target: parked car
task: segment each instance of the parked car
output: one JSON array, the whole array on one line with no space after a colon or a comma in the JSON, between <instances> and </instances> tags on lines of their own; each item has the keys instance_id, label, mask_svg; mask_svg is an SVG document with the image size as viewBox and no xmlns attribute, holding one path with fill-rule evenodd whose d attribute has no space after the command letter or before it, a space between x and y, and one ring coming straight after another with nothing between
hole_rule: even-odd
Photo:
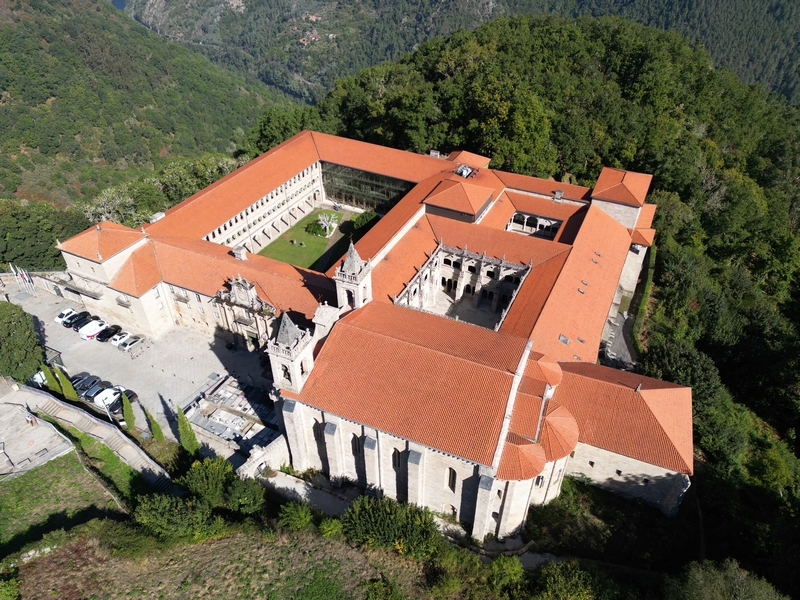
<instances>
[{"instance_id":1,"label":"parked car","mask_svg":"<svg viewBox=\"0 0 800 600\"><path fill-rule=\"evenodd\" d=\"M92 339L108 326L108 322L101 320L97 320L95 321L91 321L79 330L79 332L81 339L86 340Z\"/></svg>"},{"instance_id":2,"label":"parked car","mask_svg":"<svg viewBox=\"0 0 800 600\"><path fill-rule=\"evenodd\" d=\"M114 419L119 420L123 419L122 409L123 409L121 397L119 397L111 404L107 406L108 411Z\"/></svg>"},{"instance_id":3,"label":"parked car","mask_svg":"<svg viewBox=\"0 0 800 600\"><path fill-rule=\"evenodd\" d=\"M54 323L63 323L64 320L72 315L76 314L75 310L71 308L66 308L59 313L54 319Z\"/></svg>"},{"instance_id":4,"label":"parked car","mask_svg":"<svg viewBox=\"0 0 800 600\"><path fill-rule=\"evenodd\" d=\"M144 339L142 335L133 335L122 342L118 345L118 349L124 352L128 352L142 343Z\"/></svg>"},{"instance_id":5,"label":"parked car","mask_svg":"<svg viewBox=\"0 0 800 600\"><path fill-rule=\"evenodd\" d=\"M74 322L72 325L72 329L77 332L90 322L96 320L100 318L94 315L90 315Z\"/></svg>"},{"instance_id":6,"label":"parked car","mask_svg":"<svg viewBox=\"0 0 800 600\"><path fill-rule=\"evenodd\" d=\"M95 339L100 342L106 342L114 337L118 333L121 331L121 327L117 325L112 325L107 327L96 335Z\"/></svg>"},{"instance_id":7,"label":"parked car","mask_svg":"<svg viewBox=\"0 0 800 600\"><path fill-rule=\"evenodd\" d=\"M101 382L101 378L96 376L90 376L81 381L75 389L77 393L80 398L84 398L87 392L97 384Z\"/></svg>"},{"instance_id":8,"label":"parked car","mask_svg":"<svg viewBox=\"0 0 800 600\"><path fill-rule=\"evenodd\" d=\"M122 331L112 337L110 341L112 345L117 346L122 342L126 340L133 335L131 332L126 331Z\"/></svg>"},{"instance_id":9,"label":"parked car","mask_svg":"<svg viewBox=\"0 0 800 600\"><path fill-rule=\"evenodd\" d=\"M63 320L61 324L65 327L71 327L75 322L90 316L90 313L87 311L82 311L78 313L74 313Z\"/></svg>"},{"instance_id":10,"label":"parked car","mask_svg":"<svg viewBox=\"0 0 800 600\"><path fill-rule=\"evenodd\" d=\"M104 391L112 387L111 383L106 381L101 381L94 386L85 393L84 398L85 402L94 403L96 397Z\"/></svg>"},{"instance_id":11,"label":"parked car","mask_svg":"<svg viewBox=\"0 0 800 600\"><path fill-rule=\"evenodd\" d=\"M88 377L90 377L90 374L86 372L81 372L70 377L69 380L73 387L77 387L80 383L82 381Z\"/></svg>"},{"instance_id":12,"label":"parked car","mask_svg":"<svg viewBox=\"0 0 800 600\"><path fill-rule=\"evenodd\" d=\"M118 400L121 400L121 396L125 389L123 386L114 386L100 392L93 399L95 405L102 408L111 405Z\"/></svg>"}]
</instances>

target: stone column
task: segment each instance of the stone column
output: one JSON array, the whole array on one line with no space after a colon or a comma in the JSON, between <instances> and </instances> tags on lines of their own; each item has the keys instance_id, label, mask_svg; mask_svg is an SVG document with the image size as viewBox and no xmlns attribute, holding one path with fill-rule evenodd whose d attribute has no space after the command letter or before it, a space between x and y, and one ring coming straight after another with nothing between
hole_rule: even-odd
<instances>
[{"instance_id":1,"label":"stone column","mask_svg":"<svg viewBox=\"0 0 800 600\"><path fill-rule=\"evenodd\" d=\"M424 505L424 449L419 448L409 450L408 461L408 502L422 506Z\"/></svg>"},{"instance_id":2,"label":"stone column","mask_svg":"<svg viewBox=\"0 0 800 600\"><path fill-rule=\"evenodd\" d=\"M473 526L472 536L479 541L483 540L487 534L494 532L491 515L492 491L494 480L491 476L481 475L479 481Z\"/></svg>"},{"instance_id":3,"label":"stone column","mask_svg":"<svg viewBox=\"0 0 800 600\"><path fill-rule=\"evenodd\" d=\"M309 468L307 456L307 450L305 436L305 430L302 417L302 406L293 400L283 400L282 413L285 430L293 467L298 471L304 471ZM269 465L274 468L280 468L281 465Z\"/></svg>"},{"instance_id":4,"label":"stone column","mask_svg":"<svg viewBox=\"0 0 800 600\"><path fill-rule=\"evenodd\" d=\"M341 435L337 424L329 421L327 421L324 426L323 430L329 469L329 476L334 486L345 474L343 460L343 455L341 445Z\"/></svg>"},{"instance_id":5,"label":"stone column","mask_svg":"<svg viewBox=\"0 0 800 600\"><path fill-rule=\"evenodd\" d=\"M366 483L368 487L372 487L377 490L382 488L379 471L379 466L376 437L365 434L363 445L363 449L365 465L365 471Z\"/></svg>"}]
</instances>

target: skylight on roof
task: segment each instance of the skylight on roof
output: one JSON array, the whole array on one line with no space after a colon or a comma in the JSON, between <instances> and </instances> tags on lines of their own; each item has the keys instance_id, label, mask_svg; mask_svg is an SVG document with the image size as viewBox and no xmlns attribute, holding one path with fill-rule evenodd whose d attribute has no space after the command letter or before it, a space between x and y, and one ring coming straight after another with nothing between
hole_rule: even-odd
<instances>
[{"instance_id":1,"label":"skylight on roof","mask_svg":"<svg viewBox=\"0 0 800 600\"><path fill-rule=\"evenodd\" d=\"M473 169L465 164L463 164L456 168L455 173L463 177L463 178L467 178L473 173Z\"/></svg>"}]
</instances>

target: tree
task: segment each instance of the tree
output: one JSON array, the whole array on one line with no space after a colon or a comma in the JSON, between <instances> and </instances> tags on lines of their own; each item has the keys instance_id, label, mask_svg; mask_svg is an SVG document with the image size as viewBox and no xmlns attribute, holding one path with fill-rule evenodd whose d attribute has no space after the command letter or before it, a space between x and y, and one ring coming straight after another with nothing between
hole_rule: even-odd
<instances>
[{"instance_id":1,"label":"tree","mask_svg":"<svg viewBox=\"0 0 800 600\"><path fill-rule=\"evenodd\" d=\"M629 597L618 585L605 575L593 569L582 567L577 560L548 563L539 568L534 575L536 592L532 596L533 600L615 600Z\"/></svg>"},{"instance_id":2,"label":"tree","mask_svg":"<svg viewBox=\"0 0 800 600\"><path fill-rule=\"evenodd\" d=\"M78 396L71 382L64 372L59 368L55 368L53 371L59 381L62 393L64 398L71 401L78 401Z\"/></svg>"},{"instance_id":3,"label":"tree","mask_svg":"<svg viewBox=\"0 0 800 600\"><path fill-rule=\"evenodd\" d=\"M0 374L9 376L20 382L25 382L39 370L39 365L44 363L44 352L38 341L32 316L26 313L18 306L5 302L0 302Z\"/></svg>"},{"instance_id":4,"label":"tree","mask_svg":"<svg viewBox=\"0 0 800 600\"><path fill-rule=\"evenodd\" d=\"M313 521L313 514L310 508L307 504L300 502L293 501L281 506L278 522L281 526L292 532L298 532L306 529L310 527Z\"/></svg>"},{"instance_id":5,"label":"tree","mask_svg":"<svg viewBox=\"0 0 800 600\"><path fill-rule=\"evenodd\" d=\"M226 495L226 504L230 509L243 514L252 514L258 512L264 504L264 487L260 482L252 478L242 479L236 477L229 486Z\"/></svg>"},{"instance_id":6,"label":"tree","mask_svg":"<svg viewBox=\"0 0 800 600\"><path fill-rule=\"evenodd\" d=\"M51 393L58 395L62 395L62 390L56 377L51 369L47 365L41 364L40 369L44 375L45 379L46 386Z\"/></svg>"},{"instance_id":7,"label":"tree","mask_svg":"<svg viewBox=\"0 0 800 600\"><path fill-rule=\"evenodd\" d=\"M743 598L763 600L787 600L787 597L779 593L766 581L741 568L735 560L729 558L720 564L709 561L691 563L681 576L667 578L664 600L727 600L731 598Z\"/></svg>"},{"instance_id":8,"label":"tree","mask_svg":"<svg viewBox=\"0 0 800 600\"><path fill-rule=\"evenodd\" d=\"M187 500L166 494L152 494L139 497L137 506L134 512L134 518L137 523L145 527L155 535L163 539L190 539L199 540L222 530L223 524L220 518L212 516L210 507L201 501Z\"/></svg>"},{"instance_id":9,"label":"tree","mask_svg":"<svg viewBox=\"0 0 800 600\"><path fill-rule=\"evenodd\" d=\"M179 439L182 446L190 456L194 456L198 454L200 449L200 445L196 437L194 430L186 417L182 409L178 406L177 412Z\"/></svg>"},{"instance_id":10,"label":"tree","mask_svg":"<svg viewBox=\"0 0 800 600\"><path fill-rule=\"evenodd\" d=\"M195 461L188 472L178 480L179 484L185 487L191 495L205 502L213 508L225 506L226 502L226 492L236 478L231 463L221 456L214 458L206 458L201 461Z\"/></svg>"},{"instance_id":11,"label":"tree","mask_svg":"<svg viewBox=\"0 0 800 600\"><path fill-rule=\"evenodd\" d=\"M160 426L156 420L149 411L145 407L145 413L152 435L156 442L164 442L165 438L162 430Z\"/></svg>"},{"instance_id":12,"label":"tree","mask_svg":"<svg viewBox=\"0 0 800 600\"><path fill-rule=\"evenodd\" d=\"M524 569L519 559L515 556L511 557L500 554L493 559L489 567L490 571L489 582L492 590L498 597L515 598L519 596L519 589L525 574Z\"/></svg>"},{"instance_id":13,"label":"tree","mask_svg":"<svg viewBox=\"0 0 800 600\"><path fill-rule=\"evenodd\" d=\"M123 418L126 424L126 428L130 431L134 428L135 422L135 416L132 407L131 403L126 394L123 391L121 398L122 398Z\"/></svg>"}]
</instances>

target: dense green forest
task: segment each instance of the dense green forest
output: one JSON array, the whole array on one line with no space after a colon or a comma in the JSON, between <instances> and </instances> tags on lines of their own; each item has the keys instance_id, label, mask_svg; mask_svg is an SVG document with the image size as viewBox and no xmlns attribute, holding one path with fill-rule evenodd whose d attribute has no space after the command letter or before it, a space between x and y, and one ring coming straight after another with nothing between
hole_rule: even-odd
<instances>
[{"instance_id":1,"label":"dense green forest","mask_svg":"<svg viewBox=\"0 0 800 600\"><path fill-rule=\"evenodd\" d=\"M675 30L705 45L717 65L731 67L745 82L760 82L796 103L800 100L800 6L792 0L573 0L499 0L491 3L480 0L443 1L425 0L356 0L347 3L334 0L255 0L244 3L215 0L200 0L189 3L177 0L152 0L130 3L126 10L135 18L170 39L182 40L220 63L257 77L304 101L316 102L332 87L336 79L386 60L395 60L421 42L465 28L470 29L501 15L552 13L565 17L615 15L666 30Z\"/></svg>"},{"instance_id":2,"label":"dense green forest","mask_svg":"<svg viewBox=\"0 0 800 600\"><path fill-rule=\"evenodd\" d=\"M395 63L380 64L341 81L315 108L269 109L248 139L253 153L262 151L304 126L414 151L467 149L493 157L493 167L560 178L568 174L591 186L603 164L654 173L651 201L658 203L656 285L646 330L649 349L640 368L647 373L693 386L697 461L693 489L682 510L696 511L695 497L702 509L707 555L717 559L732 556L788 592L800 594L800 579L794 565L800 563L800 463L796 456L796 431L800 421L800 351L797 333L800 301L797 279L800 255L797 230L800 213L800 111L775 95L741 83L731 71L713 69L709 54L678 36L614 18L563 20L553 17L500 19L475 30L428 42Z\"/></svg>"},{"instance_id":3,"label":"dense green forest","mask_svg":"<svg viewBox=\"0 0 800 600\"><path fill-rule=\"evenodd\" d=\"M18 195L27 199L66 204L78 199L91 199L102 189L158 167L174 156L195 156L204 151L231 151L262 110L264 103L275 96L263 84L230 74L197 54L164 39L133 22L106 2L42 0L2 4L0 11L0 196Z\"/></svg>"}]
</instances>

